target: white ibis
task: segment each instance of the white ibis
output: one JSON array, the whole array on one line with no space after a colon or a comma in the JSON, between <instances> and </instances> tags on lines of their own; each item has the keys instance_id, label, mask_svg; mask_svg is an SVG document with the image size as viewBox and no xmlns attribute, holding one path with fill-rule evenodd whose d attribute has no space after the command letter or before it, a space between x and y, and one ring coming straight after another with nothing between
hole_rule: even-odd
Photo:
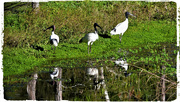
<instances>
[{"instance_id":1,"label":"white ibis","mask_svg":"<svg viewBox=\"0 0 180 102\"><path fill-rule=\"evenodd\" d=\"M134 15L128 12L125 12L126 20L123 22L118 24L110 33L111 35L115 35L119 34L119 35L120 43L122 38L122 37L124 33L128 28L128 16L130 15L134 17L136 17Z\"/></svg>"},{"instance_id":2,"label":"white ibis","mask_svg":"<svg viewBox=\"0 0 180 102\"><path fill-rule=\"evenodd\" d=\"M99 83L101 82L98 82L99 74L98 69L96 68L87 68L86 73L88 75L91 77L95 77L93 79L94 86L95 84L95 89L99 89L100 87ZM91 78L90 79L91 81Z\"/></svg>"},{"instance_id":3,"label":"white ibis","mask_svg":"<svg viewBox=\"0 0 180 102\"><path fill-rule=\"evenodd\" d=\"M115 64L120 66L123 67L127 72L128 66L128 62L127 64L126 60L119 60L115 61Z\"/></svg>"},{"instance_id":4,"label":"white ibis","mask_svg":"<svg viewBox=\"0 0 180 102\"><path fill-rule=\"evenodd\" d=\"M58 77L59 73L59 69L58 68L54 68L54 72L51 74L50 75L50 76L53 81L55 77Z\"/></svg>"},{"instance_id":5,"label":"white ibis","mask_svg":"<svg viewBox=\"0 0 180 102\"><path fill-rule=\"evenodd\" d=\"M52 33L50 37L51 50L52 49L53 50L52 46L53 44L55 46L54 50L54 52L57 46L58 46L59 40L59 36L54 33L55 27L55 25L51 25L53 26L48 27L45 31L48 29L52 28Z\"/></svg>"},{"instance_id":6,"label":"white ibis","mask_svg":"<svg viewBox=\"0 0 180 102\"><path fill-rule=\"evenodd\" d=\"M124 60L121 59L116 61L115 60L115 64L120 66L124 68L125 70L124 74L125 74L126 77L132 74L130 73L128 74L127 72L128 68L128 64L126 60Z\"/></svg>"},{"instance_id":7,"label":"white ibis","mask_svg":"<svg viewBox=\"0 0 180 102\"><path fill-rule=\"evenodd\" d=\"M88 43L88 55L89 53L89 44L90 46L90 53L91 51L91 46L93 43L95 41L99 38L98 33L96 27L97 25L102 31L102 28L96 23L94 23L94 27L95 31L94 33L89 33L84 36L79 42L79 43L84 42Z\"/></svg>"},{"instance_id":8,"label":"white ibis","mask_svg":"<svg viewBox=\"0 0 180 102\"><path fill-rule=\"evenodd\" d=\"M86 73L88 74L86 75L98 77L99 73L97 68L87 68Z\"/></svg>"}]
</instances>

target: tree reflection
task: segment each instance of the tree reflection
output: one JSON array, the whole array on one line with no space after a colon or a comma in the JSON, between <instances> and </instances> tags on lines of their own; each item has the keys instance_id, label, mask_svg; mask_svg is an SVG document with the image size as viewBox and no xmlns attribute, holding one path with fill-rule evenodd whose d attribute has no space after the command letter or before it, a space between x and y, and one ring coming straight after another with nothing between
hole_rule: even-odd
<instances>
[{"instance_id":1,"label":"tree reflection","mask_svg":"<svg viewBox=\"0 0 180 102\"><path fill-rule=\"evenodd\" d=\"M35 74L32 74L31 78L33 78L28 82L27 87L28 99L32 100L36 100L36 93L35 95L36 91L36 81L38 78L38 77L37 73L33 73Z\"/></svg>"}]
</instances>

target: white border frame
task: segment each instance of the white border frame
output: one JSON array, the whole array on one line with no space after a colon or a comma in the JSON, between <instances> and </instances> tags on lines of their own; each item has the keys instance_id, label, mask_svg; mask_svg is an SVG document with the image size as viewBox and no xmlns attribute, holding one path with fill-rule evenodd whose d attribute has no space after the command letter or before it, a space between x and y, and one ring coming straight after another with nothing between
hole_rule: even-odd
<instances>
[{"instance_id":1,"label":"white border frame","mask_svg":"<svg viewBox=\"0 0 180 102\"><path fill-rule=\"evenodd\" d=\"M4 42L3 43L4 32L3 34L4 26L4 2L19 2L17 1L24 2L40 2L57 1L85 1L83 0L0 0L0 19L1 17L0 22L0 47L1 45L0 50L0 100L1 102L8 101L4 99L4 95L3 82L3 72L2 67L3 69L2 60L3 57L2 52L2 46ZM177 6L176 12L177 10L177 16L176 20L177 24L177 45L179 48L179 31L180 27L179 26L180 22L179 24L180 19L179 17L180 15L178 11L180 11L180 0L103 0L106 1L140 1L157 2L169 2L171 1L176 2ZM180 66L179 62L180 62L179 56L179 52L178 50L177 59L177 64L176 69L177 67L177 81L180 82ZM180 83L178 83L177 88L177 96L176 100L172 101L175 102L179 102L180 100ZM99 0L91 0L94 1L101 1ZM23 100L26 101L28 100Z\"/></svg>"}]
</instances>

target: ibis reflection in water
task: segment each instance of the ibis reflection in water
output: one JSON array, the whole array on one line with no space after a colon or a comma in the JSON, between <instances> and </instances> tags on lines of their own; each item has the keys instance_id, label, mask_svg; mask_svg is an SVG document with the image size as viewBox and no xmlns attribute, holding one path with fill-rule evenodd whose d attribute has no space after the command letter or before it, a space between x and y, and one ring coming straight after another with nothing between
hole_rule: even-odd
<instances>
[{"instance_id":1,"label":"ibis reflection in water","mask_svg":"<svg viewBox=\"0 0 180 102\"><path fill-rule=\"evenodd\" d=\"M136 17L134 15L128 12L125 12L125 14L126 18L124 22L118 24L110 33L111 35L115 35L119 34L119 35L120 43L122 38L122 37L125 32L128 28L128 16L131 15L131 16Z\"/></svg>"},{"instance_id":2,"label":"ibis reflection in water","mask_svg":"<svg viewBox=\"0 0 180 102\"><path fill-rule=\"evenodd\" d=\"M100 86L98 80L99 76L99 72L97 68L87 68L86 73L88 75L91 77L93 77L93 81L95 88L96 89L100 89ZM91 81L91 78L90 79Z\"/></svg>"},{"instance_id":3,"label":"ibis reflection in water","mask_svg":"<svg viewBox=\"0 0 180 102\"><path fill-rule=\"evenodd\" d=\"M54 50L54 52L57 46L58 46L59 40L59 36L54 33L55 29L55 25L51 25L53 26L48 27L45 31L44 29L45 32L47 29L51 29L52 27L52 33L50 37L51 50L52 49L53 51L52 45L55 46Z\"/></svg>"},{"instance_id":4,"label":"ibis reflection in water","mask_svg":"<svg viewBox=\"0 0 180 102\"><path fill-rule=\"evenodd\" d=\"M50 76L53 81L53 86L55 83L54 78L57 78L59 74L59 69L58 68L54 68L53 74L52 72L50 75Z\"/></svg>"},{"instance_id":5,"label":"ibis reflection in water","mask_svg":"<svg viewBox=\"0 0 180 102\"><path fill-rule=\"evenodd\" d=\"M120 60L115 61L115 64L124 68L125 70L124 74L125 76L126 77L130 75L131 75L131 73L127 73L128 68L128 64L126 60L118 59Z\"/></svg>"},{"instance_id":6,"label":"ibis reflection in water","mask_svg":"<svg viewBox=\"0 0 180 102\"><path fill-rule=\"evenodd\" d=\"M98 26L102 31L102 28L96 23L94 23L94 27L95 31L94 33L89 33L84 36L79 42L79 43L84 42L88 43L88 55L89 53L89 44L90 46L90 53L91 51L91 46L93 43L94 42L98 39L99 39L98 32L96 26Z\"/></svg>"},{"instance_id":7,"label":"ibis reflection in water","mask_svg":"<svg viewBox=\"0 0 180 102\"><path fill-rule=\"evenodd\" d=\"M54 68L53 74L52 72L50 75L51 79L54 80L54 78L58 77L59 73L59 69L58 68Z\"/></svg>"}]
</instances>

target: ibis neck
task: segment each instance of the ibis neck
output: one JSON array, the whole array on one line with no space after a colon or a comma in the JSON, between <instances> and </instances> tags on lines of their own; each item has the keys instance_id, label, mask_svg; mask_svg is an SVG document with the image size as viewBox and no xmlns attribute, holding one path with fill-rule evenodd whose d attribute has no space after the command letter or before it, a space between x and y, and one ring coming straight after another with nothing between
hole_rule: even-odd
<instances>
[{"instance_id":1,"label":"ibis neck","mask_svg":"<svg viewBox=\"0 0 180 102\"><path fill-rule=\"evenodd\" d=\"M124 20L128 22L128 18L127 18Z\"/></svg>"},{"instance_id":2,"label":"ibis neck","mask_svg":"<svg viewBox=\"0 0 180 102\"><path fill-rule=\"evenodd\" d=\"M52 35L55 34L53 30L52 32Z\"/></svg>"},{"instance_id":3,"label":"ibis neck","mask_svg":"<svg viewBox=\"0 0 180 102\"><path fill-rule=\"evenodd\" d=\"M95 32L96 35L98 33L97 30L96 26L94 26Z\"/></svg>"},{"instance_id":4,"label":"ibis neck","mask_svg":"<svg viewBox=\"0 0 180 102\"><path fill-rule=\"evenodd\" d=\"M128 14L125 14L125 15L128 20Z\"/></svg>"},{"instance_id":5,"label":"ibis neck","mask_svg":"<svg viewBox=\"0 0 180 102\"><path fill-rule=\"evenodd\" d=\"M128 15L126 15L126 19L128 19Z\"/></svg>"}]
</instances>

